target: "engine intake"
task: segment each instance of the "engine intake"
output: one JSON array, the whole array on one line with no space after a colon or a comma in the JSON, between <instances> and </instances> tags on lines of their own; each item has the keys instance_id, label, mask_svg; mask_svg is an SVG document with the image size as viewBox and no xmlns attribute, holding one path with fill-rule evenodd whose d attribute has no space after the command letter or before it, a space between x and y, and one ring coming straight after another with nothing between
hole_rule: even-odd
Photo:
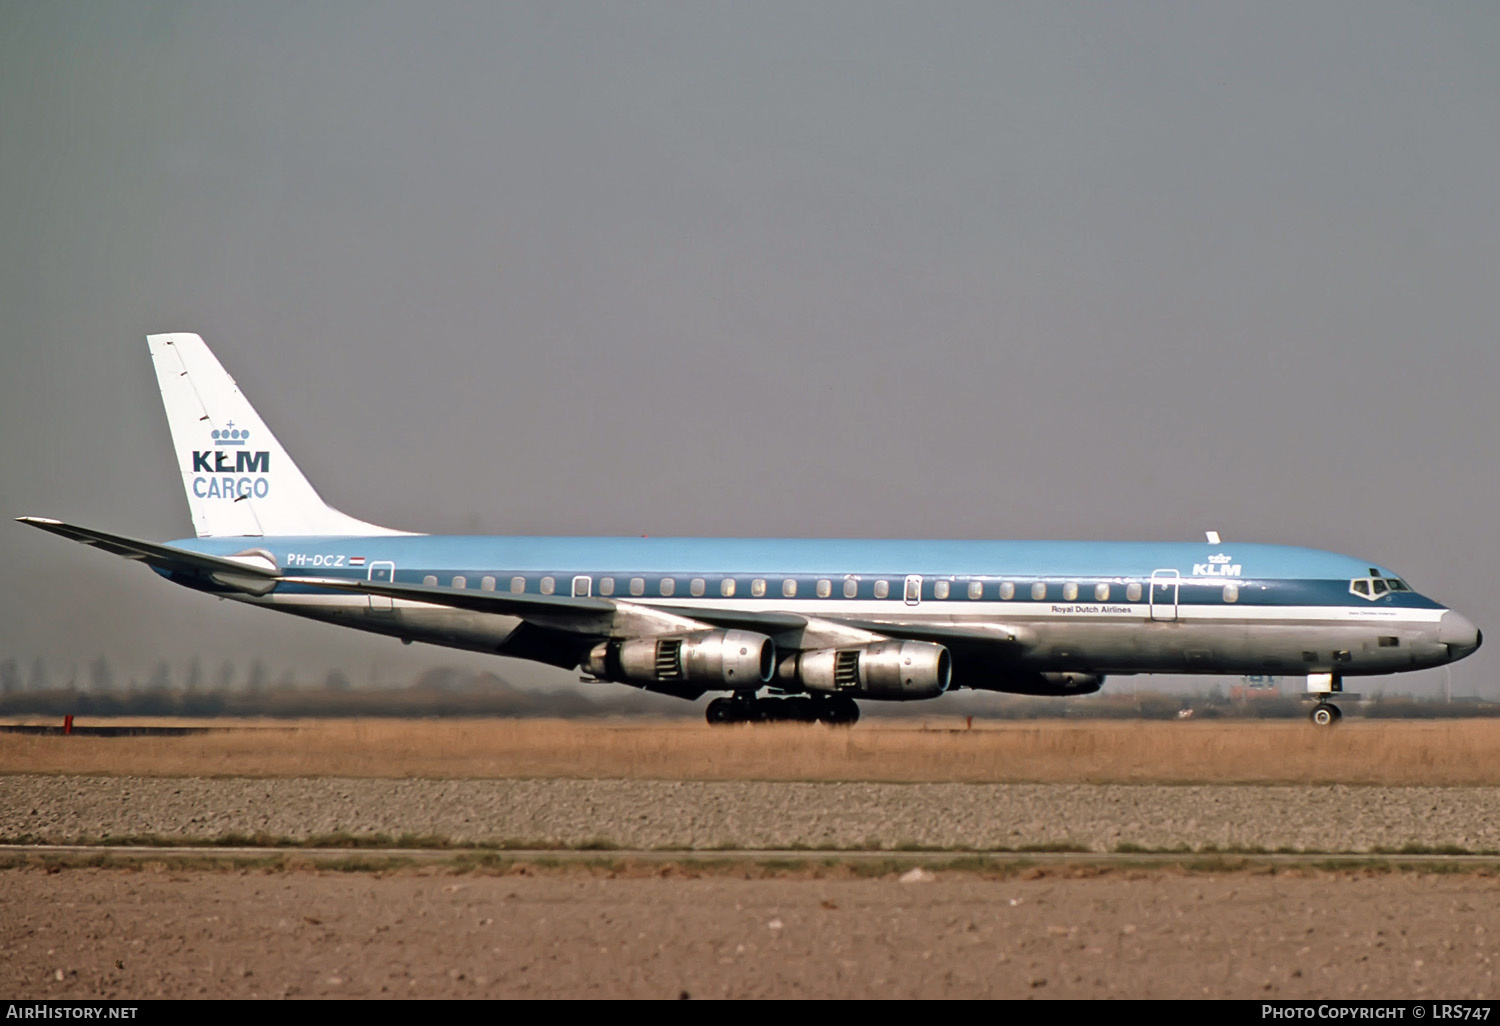
<instances>
[{"instance_id":1,"label":"engine intake","mask_svg":"<svg viewBox=\"0 0 1500 1026\"><path fill-rule=\"evenodd\" d=\"M697 683L732 687L757 688L770 680L776 663L776 648L771 638L754 632L731 630L703 632L679 636L608 640L597 645L590 652L584 668L595 677L620 682L646 684L669 682Z\"/></svg>"},{"instance_id":2,"label":"engine intake","mask_svg":"<svg viewBox=\"0 0 1500 1026\"><path fill-rule=\"evenodd\" d=\"M951 679L951 657L946 647L928 642L891 640L851 649L827 649L804 652L796 657L794 666L788 667L799 684L809 692L896 701L934 698L946 692Z\"/></svg>"}]
</instances>

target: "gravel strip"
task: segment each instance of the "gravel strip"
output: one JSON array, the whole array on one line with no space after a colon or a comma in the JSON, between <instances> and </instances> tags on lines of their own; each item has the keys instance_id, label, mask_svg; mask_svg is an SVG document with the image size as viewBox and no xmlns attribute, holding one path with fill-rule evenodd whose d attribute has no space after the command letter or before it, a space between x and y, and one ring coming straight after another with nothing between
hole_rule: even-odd
<instances>
[{"instance_id":1,"label":"gravel strip","mask_svg":"<svg viewBox=\"0 0 1500 1026\"><path fill-rule=\"evenodd\" d=\"M1086 850L1206 848L1357 852L1414 846L1500 852L1500 787L1207 786L992 784L917 784L532 780L235 779L38 776L0 776L0 839L60 843L86 838L143 836L213 840L230 835L300 840L345 834L357 837L435 836L457 844L532 843L563 847L602 842L640 848L792 847L1009 849L1064 845Z\"/></svg>"}]
</instances>

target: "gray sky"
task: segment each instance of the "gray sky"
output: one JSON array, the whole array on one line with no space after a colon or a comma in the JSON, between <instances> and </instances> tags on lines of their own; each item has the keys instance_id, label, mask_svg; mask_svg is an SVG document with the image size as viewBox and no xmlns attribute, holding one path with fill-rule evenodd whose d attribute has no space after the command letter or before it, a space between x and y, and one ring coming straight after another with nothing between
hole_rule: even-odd
<instances>
[{"instance_id":1,"label":"gray sky","mask_svg":"<svg viewBox=\"0 0 1500 1026\"><path fill-rule=\"evenodd\" d=\"M0 3L0 513L45 515L163 540L191 532L143 337L152 330L201 332L329 502L370 521L429 532L1183 539L1216 527L1227 539L1310 545L1382 561L1493 632L1500 630L1495 582L1500 298L1500 7L1486 3L529 3ZM157 660L245 658L394 678L435 661L490 667L518 682L567 681L567 675L418 647L202 599L120 560L1 522L0 656L86 662L102 652L142 677ZM1451 669L1454 692L1497 695L1495 644ZM1442 673L1393 679L1395 689L1432 693Z\"/></svg>"}]
</instances>

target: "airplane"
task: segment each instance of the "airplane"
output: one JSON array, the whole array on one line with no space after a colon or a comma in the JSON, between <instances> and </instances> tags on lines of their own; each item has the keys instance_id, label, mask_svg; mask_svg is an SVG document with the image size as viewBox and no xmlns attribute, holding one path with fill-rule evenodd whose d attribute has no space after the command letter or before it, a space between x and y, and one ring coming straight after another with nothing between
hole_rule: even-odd
<instances>
[{"instance_id":1,"label":"airplane","mask_svg":"<svg viewBox=\"0 0 1500 1026\"><path fill-rule=\"evenodd\" d=\"M1315 725L1338 723L1345 678L1438 667L1468 656L1482 644L1482 633L1464 616L1419 593L1393 571L1365 560L1305 548L1223 542L1209 531L1205 543L433 536L382 527L353 518L325 504L199 335L151 334L148 341L196 536L160 544L30 515L18 521L145 564L174 584L248 604L398 638L582 670L584 680L615 682L692 701L723 691L705 707L709 724L795 720L852 725L863 701L930 701L958 687L1048 697L1096 693L1109 675L1155 673L1304 676Z\"/></svg>"}]
</instances>

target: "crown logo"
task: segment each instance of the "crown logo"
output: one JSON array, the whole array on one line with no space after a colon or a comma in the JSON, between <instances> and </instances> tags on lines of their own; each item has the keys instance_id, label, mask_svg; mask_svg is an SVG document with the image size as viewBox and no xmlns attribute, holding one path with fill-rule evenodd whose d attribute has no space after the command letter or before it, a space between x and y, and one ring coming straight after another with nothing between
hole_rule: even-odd
<instances>
[{"instance_id":1,"label":"crown logo","mask_svg":"<svg viewBox=\"0 0 1500 1026\"><path fill-rule=\"evenodd\" d=\"M239 446L247 444L247 439L250 432L246 429L238 429L234 427L234 422L230 421L224 430L216 429L212 431L212 438L216 444L226 446Z\"/></svg>"},{"instance_id":2,"label":"crown logo","mask_svg":"<svg viewBox=\"0 0 1500 1026\"><path fill-rule=\"evenodd\" d=\"M1209 564L1221 565L1228 564L1232 560L1230 556L1221 553L1208 557Z\"/></svg>"}]
</instances>

